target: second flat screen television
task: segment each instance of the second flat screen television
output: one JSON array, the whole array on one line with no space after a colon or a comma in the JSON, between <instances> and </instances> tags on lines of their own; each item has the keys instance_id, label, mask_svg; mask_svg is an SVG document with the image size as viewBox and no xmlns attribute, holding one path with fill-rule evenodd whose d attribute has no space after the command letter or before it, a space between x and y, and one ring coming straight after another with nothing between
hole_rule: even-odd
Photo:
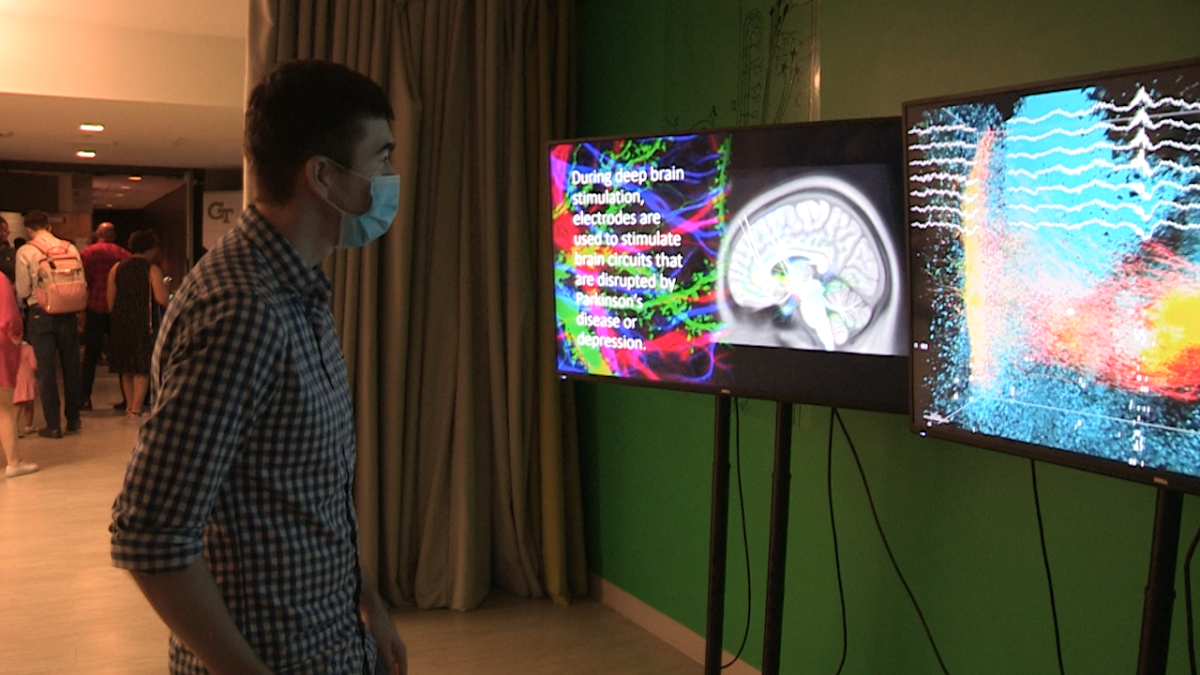
<instances>
[{"instance_id":1,"label":"second flat screen television","mask_svg":"<svg viewBox=\"0 0 1200 675\"><path fill-rule=\"evenodd\" d=\"M907 410L907 283L901 187L902 132L898 117L631 137L585 139L550 143L549 152L554 251L558 370L565 375L613 378L632 382L777 400L899 412Z\"/></svg>"},{"instance_id":2,"label":"second flat screen television","mask_svg":"<svg viewBox=\"0 0 1200 675\"><path fill-rule=\"evenodd\" d=\"M913 316L913 428L934 436L1200 494L1200 59L909 103L905 106Z\"/></svg>"}]
</instances>

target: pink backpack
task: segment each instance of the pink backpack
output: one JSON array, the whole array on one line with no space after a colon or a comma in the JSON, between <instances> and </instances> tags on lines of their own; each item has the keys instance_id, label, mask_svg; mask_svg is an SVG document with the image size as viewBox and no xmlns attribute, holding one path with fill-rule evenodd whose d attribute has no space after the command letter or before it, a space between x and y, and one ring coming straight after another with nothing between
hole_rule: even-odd
<instances>
[{"instance_id":1,"label":"pink backpack","mask_svg":"<svg viewBox=\"0 0 1200 675\"><path fill-rule=\"evenodd\" d=\"M45 248L35 240L28 242L43 253L43 258L38 265L37 277L34 281L33 293L39 305L48 314L65 314L81 311L87 306L88 298L87 286L83 268L80 259L71 251L69 243L60 240L53 245Z\"/></svg>"}]
</instances>

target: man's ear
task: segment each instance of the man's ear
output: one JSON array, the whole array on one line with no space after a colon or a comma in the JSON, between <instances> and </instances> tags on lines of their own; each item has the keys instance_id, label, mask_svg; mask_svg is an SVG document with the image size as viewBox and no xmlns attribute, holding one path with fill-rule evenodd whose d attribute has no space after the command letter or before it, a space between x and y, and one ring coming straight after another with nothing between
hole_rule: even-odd
<instances>
[{"instance_id":1,"label":"man's ear","mask_svg":"<svg viewBox=\"0 0 1200 675\"><path fill-rule=\"evenodd\" d=\"M301 179L304 183L307 190L326 199L331 192L337 169L336 165L327 157L320 155L315 155L308 158L305 163Z\"/></svg>"}]
</instances>

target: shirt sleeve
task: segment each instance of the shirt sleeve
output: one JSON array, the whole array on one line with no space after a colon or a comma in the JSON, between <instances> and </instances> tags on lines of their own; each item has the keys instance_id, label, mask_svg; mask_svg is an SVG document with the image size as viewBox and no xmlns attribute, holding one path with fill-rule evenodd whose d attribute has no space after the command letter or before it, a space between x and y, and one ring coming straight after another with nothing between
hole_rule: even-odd
<instances>
[{"instance_id":1,"label":"shirt sleeve","mask_svg":"<svg viewBox=\"0 0 1200 675\"><path fill-rule=\"evenodd\" d=\"M36 250L31 244L25 244L17 251L15 269L15 285L17 298L22 305L26 305L28 299L32 292L32 279L30 269L30 261Z\"/></svg>"},{"instance_id":2,"label":"shirt sleeve","mask_svg":"<svg viewBox=\"0 0 1200 675\"><path fill-rule=\"evenodd\" d=\"M247 292L233 291L207 301L190 303L171 318L156 352L151 374L157 384L155 410L141 428L126 471L123 487L113 506L111 553L115 567L151 573L185 569L203 552L203 531L253 430L265 397L270 393L282 350L278 340L280 322L263 300Z\"/></svg>"}]
</instances>

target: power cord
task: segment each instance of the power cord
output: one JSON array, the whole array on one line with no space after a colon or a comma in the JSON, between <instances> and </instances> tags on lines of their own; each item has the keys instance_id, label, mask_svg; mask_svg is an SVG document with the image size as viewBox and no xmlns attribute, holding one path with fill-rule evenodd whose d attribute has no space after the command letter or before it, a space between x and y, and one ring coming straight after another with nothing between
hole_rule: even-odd
<instances>
[{"instance_id":1,"label":"power cord","mask_svg":"<svg viewBox=\"0 0 1200 675\"><path fill-rule=\"evenodd\" d=\"M1187 640L1190 671L1193 675L1197 674L1194 633L1193 610L1193 602L1191 586L1191 562L1198 543L1200 539L1200 526L1191 541L1184 559L1183 565Z\"/></svg>"},{"instance_id":2,"label":"power cord","mask_svg":"<svg viewBox=\"0 0 1200 675\"><path fill-rule=\"evenodd\" d=\"M1058 664L1060 674L1065 674L1061 642L1059 622L1057 613L1055 595L1047 549L1037 481L1036 464L1035 460L1031 459L1030 464L1034 501L1043 561L1049 590L1049 597L1054 628L1055 642Z\"/></svg>"},{"instance_id":3,"label":"power cord","mask_svg":"<svg viewBox=\"0 0 1200 675\"><path fill-rule=\"evenodd\" d=\"M832 457L835 409L831 409L829 421L827 452L827 491L835 567L841 613L842 648L840 661L835 675L840 675L846 662L848 651L848 641L847 616L837 534L832 487Z\"/></svg>"},{"instance_id":4,"label":"power cord","mask_svg":"<svg viewBox=\"0 0 1200 675\"><path fill-rule=\"evenodd\" d=\"M924 616L911 589L897 563L882 528L859 456L845 426L838 410L834 408L832 414L836 419L842 432L848 443L862 481L872 516L888 557L917 614L940 668L945 675L949 675Z\"/></svg>"},{"instance_id":5,"label":"power cord","mask_svg":"<svg viewBox=\"0 0 1200 675\"><path fill-rule=\"evenodd\" d=\"M735 457L740 515L746 566L746 592L747 602L746 623L741 645L731 661L721 666L722 670L730 667L738 661L747 643L750 626L752 607L751 565L746 524L746 512L744 502L740 446L740 414L737 397L733 399L734 419Z\"/></svg>"}]
</instances>

